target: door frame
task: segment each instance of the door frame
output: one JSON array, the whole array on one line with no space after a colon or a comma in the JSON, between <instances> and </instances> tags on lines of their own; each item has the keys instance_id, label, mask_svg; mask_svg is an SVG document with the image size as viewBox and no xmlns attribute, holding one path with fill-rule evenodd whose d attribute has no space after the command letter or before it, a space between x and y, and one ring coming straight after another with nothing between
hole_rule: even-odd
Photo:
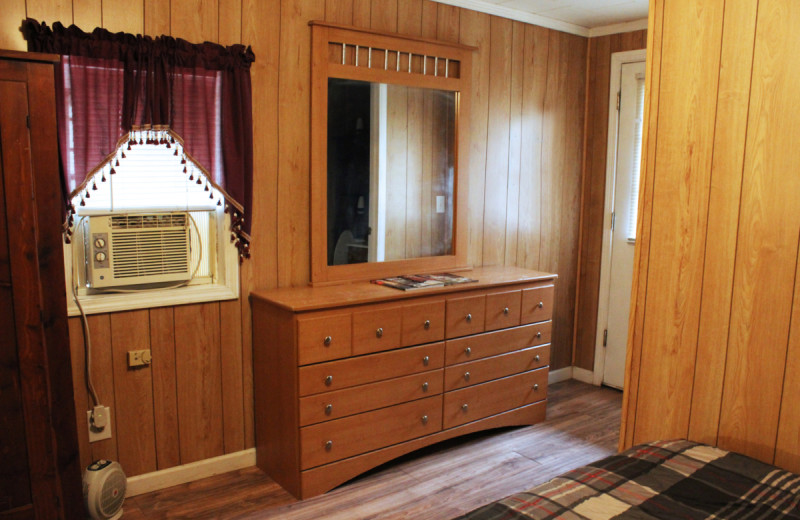
<instances>
[{"instance_id":1,"label":"door frame","mask_svg":"<svg viewBox=\"0 0 800 520\"><path fill-rule=\"evenodd\" d=\"M593 376L593 385L602 385L605 365L605 348L603 344L603 337L608 318L608 303L610 288L611 262L611 214L613 210L616 167L619 112L616 108L617 96L621 88L621 69L623 64L646 61L646 49L617 52L611 55L609 99L608 135L606 165L606 176L600 280Z\"/></svg>"}]
</instances>

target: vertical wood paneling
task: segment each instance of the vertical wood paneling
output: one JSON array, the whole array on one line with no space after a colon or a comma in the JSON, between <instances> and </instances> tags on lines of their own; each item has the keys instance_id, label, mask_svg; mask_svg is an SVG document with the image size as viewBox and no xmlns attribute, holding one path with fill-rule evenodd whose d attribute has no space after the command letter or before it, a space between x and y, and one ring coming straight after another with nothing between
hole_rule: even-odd
<instances>
[{"instance_id":1,"label":"vertical wood paneling","mask_svg":"<svg viewBox=\"0 0 800 520\"><path fill-rule=\"evenodd\" d=\"M800 473L800 413L798 413L797 397L800 393L800 255L797 257L797 270L795 275L793 304L785 372L782 388L782 395L774 462L777 465L795 473Z\"/></svg>"},{"instance_id":2,"label":"vertical wood paneling","mask_svg":"<svg viewBox=\"0 0 800 520\"><path fill-rule=\"evenodd\" d=\"M696 364L689 431L689 439L716 445L720 414L730 318L736 244L750 85L757 4L750 2L726 2L725 6L716 126L712 167L706 242L706 259L703 276L703 296L699 327Z\"/></svg>"},{"instance_id":3,"label":"vertical wood paneling","mask_svg":"<svg viewBox=\"0 0 800 520\"><path fill-rule=\"evenodd\" d=\"M103 27L112 32L125 32L135 34L142 34L144 31L144 4L143 0L102 0L102 15ZM92 27L86 30L91 31Z\"/></svg>"},{"instance_id":4,"label":"vertical wood paneling","mask_svg":"<svg viewBox=\"0 0 800 520\"><path fill-rule=\"evenodd\" d=\"M353 0L353 25L357 27L368 28L370 27L371 19L371 0Z\"/></svg>"},{"instance_id":5,"label":"vertical wood paneling","mask_svg":"<svg viewBox=\"0 0 800 520\"><path fill-rule=\"evenodd\" d=\"M156 470L156 446L154 434L155 429L154 420L152 371L150 366L128 368L127 351L150 349L149 314L147 310L111 314L111 340L114 380L114 407L118 429L115 433L118 447L118 460L128 476L132 476Z\"/></svg>"},{"instance_id":6,"label":"vertical wood paneling","mask_svg":"<svg viewBox=\"0 0 800 520\"><path fill-rule=\"evenodd\" d=\"M405 0L397 4L397 33L415 36L422 36L423 0Z\"/></svg>"},{"instance_id":7,"label":"vertical wood paneling","mask_svg":"<svg viewBox=\"0 0 800 520\"><path fill-rule=\"evenodd\" d=\"M118 460L117 441L118 437L117 418L117 412L114 402L114 377L111 338L110 314L102 314L88 317L88 321L92 345L91 358L91 369L93 385L100 404L111 407L110 423L112 428L112 438L91 443L91 460L106 459ZM89 409L93 406L90 398ZM85 424L82 420L79 424Z\"/></svg>"},{"instance_id":8,"label":"vertical wood paneling","mask_svg":"<svg viewBox=\"0 0 800 520\"><path fill-rule=\"evenodd\" d=\"M504 263L505 251L506 200L508 191L510 98L511 59L513 27L510 20L492 16L490 20L490 37L488 131L485 172L486 177L484 195L482 265L497 265Z\"/></svg>"},{"instance_id":9,"label":"vertical wood paneling","mask_svg":"<svg viewBox=\"0 0 800 520\"><path fill-rule=\"evenodd\" d=\"M86 0L73 5L73 23L77 26L89 30L102 25L102 15L101 0Z\"/></svg>"},{"instance_id":10,"label":"vertical wood paneling","mask_svg":"<svg viewBox=\"0 0 800 520\"><path fill-rule=\"evenodd\" d=\"M517 245L517 266L539 270L539 253L541 240L542 184L544 109L548 70L549 40L549 30L540 27L526 26L524 59L525 67L523 82L522 117L522 163L525 169L521 172L520 185L519 219Z\"/></svg>"},{"instance_id":11,"label":"vertical wood paneling","mask_svg":"<svg viewBox=\"0 0 800 520\"><path fill-rule=\"evenodd\" d=\"M244 418L243 365L241 323L241 307L239 301L234 300L219 303L220 316L220 335L218 340L221 350L221 378L224 446L226 454L245 449Z\"/></svg>"},{"instance_id":12,"label":"vertical wood paneling","mask_svg":"<svg viewBox=\"0 0 800 520\"><path fill-rule=\"evenodd\" d=\"M251 211L252 225L251 235L252 239L251 260L242 264L240 273L243 355L243 376L245 412L245 444L248 448L255 445L254 434L252 339L252 325L248 293L254 287L275 288L278 283L278 258L276 253L278 241L277 214L278 187L276 179L278 168L278 104L279 46L281 5L279 0L250 0L243 3L243 41L252 47L256 60L251 66L252 91L260 93L253 96L254 166L253 197L254 204Z\"/></svg>"},{"instance_id":13,"label":"vertical wood paneling","mask_svg":"<svg viewBox=\"0 0 800 520\"><path fill-rule=\"evenodd\" d=\"M145 0L144 5L144 28L145 34L152 36L169 35L171 23L170 16L170 3L162 0Z\"/></svg>"},{"instance_id":14,"label":"vertical wood paneling","mask_svg":"<svg viewBox=\"0 0 800 520\"><path fill-rule=\"evenodd\" d=\"M301 2L285 0L281 2L280 59L278 113L280 132L278 136L278 191L281 195L278 201L278 278L280 286L296 286L306 284L310 279L309 208L309 166L310 70L310 29L307 21L323 18L325 5L323 0L312 0Z\"/></svg>"},{"instance_id":15,"label":"vertical wood paneling","mask_svg":"<svg viewBox=\"0 0 800 520\"><path fill-rule=\"evenodd\" d=\"M0 18L0 48L4 49L25 51L28 48L26 42L20 37L19 29L21 25L21 21L26 18L26 0L4 0L3 5L3 14Z\"/></svg>"},{"instance_id":16,"label":"vertical wood paneling","mask_svg":"<svg viewBox=\"0 0 800 520\"><path fill-rule=\"evenodd\" d=\"M150 345L152 358L153 406L157 467L160 470L181 464L180 456L178 414L177 381L176 366L174 309L169 307L164 308L155 308L150 310Z\"/></svg>"},{"instance_id":17,"label":"vertical wood paneling","mask_svg":"<svg viewBox=\"0 0 800 520\"><path fill-rule=\"evenodd\" d=\"M346 25L353 25L353 0L326 0L325 13L325 20L329 22L338 23Z\"/></svg>"},{"instance_id":18,"label":"vertical wood paneling","mask_svg":"<svg viewBox=\"0 0 800 520\"><path fill-rule=\"evenodd\" d=\"M438 4L437 23L437 39L450 42L460 42L460 14L466 11L457 7L444 4Z\"/></svg>"},{"instance_id":19,"label":"vertical wood paneling","mask_svg":"<svg viewBox=\"0 0 800 520\"><path fill-rule=\"evenodd\" d=\"M797 210L797 201L800 197L800 176L792 173L800 170L800 158L789 150L796 146L800 108L796 93L800 78L796 57L800 51L800 40L795 29L800 23L800 6L791 0L759 3L753 59L752 82L735 269L730 332L719 431L719 445L764 460L770 460L774 454L780 405L792 305L794 275L796 271L800 214Z\"/></svg>"},{"instance_id":20,"label":"vertical wood paneling","mask_svg":"<svg viewBox=\"0 0 800 520\"><path fill-rule=\"evenodd\" d=\"M391 32L397 32L398 14L398 0L372 0L371 18L370 25L372 29Z\"/></svg>"},{"instance_id":21,"label":"vertical wood paneling","mask_svg":"<svg viewBox=\"0 0 800 520\"><path fill-rule=\"evenodd\" d=\"M224 454L220 347L218 340L220 332L219 313L219 303L178 306L174 308L178 414L181 463L185 464Z\"/></svg>"},{"instance_id":22,"label":"vertical wood paneling","mask_svg":"<svg viewBox=\"0 0 800 520\"><path fill-rule=\"evenodd\" d=\"M646 276L651 238L652 207L655 175L655 153L657 138L661 68L661 56L663 37L663 2L655 2L648 14L648 31L647 39L645 89L642 158L642 174L640 180L640 207L637 225L637 240L639 244L634 253L634 269L632 283L632 315L630 319L628 345L626 360L625 390L623 397L619 450L633 446L639 390L643 328L648 281Z\"/></svg>"},{"instance_id":23,"label":"vertical wood paneling","mask_svg":"<svg viewBox=\"0 0 800 520\"><path fill-rule=\"evenodd\" d=\"M695 365L711 162L722 25L722 1L697 11L672 4L665 5L661 71L660 103L671 108L659 114L655 167L656 176L665 179L667 186L654 192L651 227L658 236L649 246L648 285L659 289L648 294L645 310L640 379L648 383L639 387L639 401L645 403L660 403L660 406L638 406L635 439L685 437L688 431L691 385L683 383L683 374L692 373Z\"/></svg>"},{"instance_id":24,"label":"vertical wood paneling","mask_svg":"<svg viewBox=\"0 0 800 520\"><path fill-rule=\"evenodd\" d=\"M554 305L555 315L560 317L562 323L553 330L554 355L551 361L554 366L569 366L573 364L573 331L577 277L582 168L581 161L577 158L582 158L585 108L586 42L584 38L562 33L566 49L565 88L566 95L564 159L564 168L559 177L561 188L561 220L558 224L560 246L558 256L558 267L555 272L560 273L557 292L559 296Z\"/></svg>"},{"instance_id":25,"label":"vertical wood paneling","mask_svg":"<svg viewBox=\"0 0 800 520\"><path fill-rule=\"evenodd\" d=\"M219 20L218 25L219 36L215 41L223 45L229 45L242 43L242 0L219 0L218 5L218 16Z\"/></svg>"},{"instance_id":26,"label":"vertical wood paneling","mask_svg":"<svg viewBox=\"0 0 800 520\"><path fill-rule=\"evenodd\" d=\"M425 124L424 97L421 89L409 89L407 103L408 123L407 128L406 153L407 161L405 210L406 246L405 251L406 257L418 257L422 255L423 227L424 217L429 217L428 212L423 209L422 195L424 178L423 171L423 139ZM430 178L427 186L430 187Z\"/></svg>"},{"instance_id":27,"label":"vertical wood paneling","mask_svg":"<svg viewBox=\"0 0 800 520\"><path fill-rule=\"evenodd\" d=\"M460 43L474 46L478 49L473 53L470 110L470 146L467 165L461 165L459 174L461 178L466 174L469 185L469 228L468 263L472 265L480 265L482 259L484 198L486 153L487 139L489 95L489 66L490 16L469 10L465 10L460 18ZM438 15L442 16L443 12L440 8Z\"/></svg>"},{"instance_id":28,"label":"vertical wood paneling","mask_svg":"<svg viewBox=\"0 0 800 520\"><path fill-rule=\"evenodd\" d=\"M435 38L438 24L438 4L431 0L422 0L422 31L421 35L424 37Z\"/></svg>"},{"instance_id":29,"label":"vertical wood paneling","mask_svg":"<svg viewBox=\"0 0 800 520\"><path fill-rule=\"evenodd\" d=\"M26 0L25 4L27 17L33 18L39 21L46 21L50 26L54 21L59 21L67 27L72 21L73 0ZM19 30L21 19L17 21L17 25L13 32L17 38L21 38L21 34Z\"/></svg>"},{"instance_id":30,"label":"vertical wood paneling","mask_svg":"<svg viewBox=\"0 0 800 520\"><path fill-rule=\"evenodd\" d=\"M218 37L218 6L216 0L176 0L170 2L170 20L171 26L170 35L177 38L182 38L191 42L202 42L207 40L212 41Z\"/></svg>"},{"instance_id":31,"label":"vertical wood paneling","mask_svg":"<svg viewBox=\"0 0 800 520\"><path fill-rule=\"evenodd\" d=\"M522 134L523 114L522 110L525 62L525 24L513 21L512 33L510 92L509 119L508 176L505 205L505 256L502 263L506 265L516 265L519 216L520 192L520 182L522 167Z\"/></svg>"}]
</instances>

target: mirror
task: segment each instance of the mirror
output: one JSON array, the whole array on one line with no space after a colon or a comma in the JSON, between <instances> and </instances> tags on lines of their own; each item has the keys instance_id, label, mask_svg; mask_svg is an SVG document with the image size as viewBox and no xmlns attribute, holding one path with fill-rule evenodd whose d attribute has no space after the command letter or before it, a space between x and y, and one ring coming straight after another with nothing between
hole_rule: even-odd
<instances>
[{"instance_id":1,"label":"mirror","mask_svg":"<svg viewBox=\"0 0 800 520\"><path fill-rule=\"evenodd\" d=\"M327 261L329 266L370 262L379 262L453 254L453 230L456 93L442 90L336 78L328 80L327 155Z\"/></svg>"},{"instance_id":2,"label":"mirror","mask_svg":"<svg viewBox=\"0 0 800 520\"><path fill-rule=\"evenodd\" d=\"M312 25L311 140L311 281L313 285L372 279L402 274L446 272L467 266L467 175L460 182L459 165L466 164L469 123L469 99L472 47L314 21Z\"/></svg>"}]
</instances>

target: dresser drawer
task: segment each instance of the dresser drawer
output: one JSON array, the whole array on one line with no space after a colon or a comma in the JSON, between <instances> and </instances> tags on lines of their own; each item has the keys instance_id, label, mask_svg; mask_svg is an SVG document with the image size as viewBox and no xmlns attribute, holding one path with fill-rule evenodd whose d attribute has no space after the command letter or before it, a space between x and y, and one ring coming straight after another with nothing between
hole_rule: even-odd
<instances>
[{"instance_id":1,"label":"dresser drawer","mask_svg":"<svg viewBox=\"0 0 800 520\"><path fill-rule=\"evenodd\" d=\"M547 394L547 388L548 368L539 369L450 392L444 393L444 412L443 427L447 429L545 399Z\"/></svg>"},{"instance_id":2,"label":"dresser drawer","mask_svg":"<svg viewBox=\"0 0 800 520\"><path fill-rule=\"evenodd\" d=\"M446 338L451 338L479 333L484 331L485 319L485 305L486 299L485 295L478 295L456 298L448 298L446 302Z\"/></svg>"},{"instance_id":3,"label":"dresser drawer","mask_svg":"<svg viewBox=\"0 0 800 520\"><path fill-rule=\"evenodd\" d=\"M486 305L485 328L486 331L496 330L520 325L521 301L521 290L513 290L488 294L486 297Z\"/></svg>"},{"instance_id":4,"label":"dresser drawer","mask_svg":"<svg viewBox=\"0 0 800 520\"><path fill-rule=\"evenodd\" d=\"M532 323L544 321L552 319L554 295L554 285L526 289L522 290L522 302L521 323Z\"/></svg>"},{"instance_id":5,"label":"dresser drawer","mask_svg":"<svg viewBox=\"0 0 800 520\"><path fill-rule=\"evenodd\" d=\"M533 347L513 352L445 368L444 385L445 391L451 391L515 374L544 367L549 365L550 351L550 345Z\"/></svg>"},{"instance_id":6,"label":"dresser drawer","mask_svg":"<svg viewBox=\"0 0 800 520\"><path fill-rule=\"evenodd\" d=\"M444 343L438 343L374 354L302 367L299 368L299 395L303 396L326 392L441 368L444 363Z\"/></svg>"},{"instance_id":7,"label":"dresser drawer","mask_svg":"<svg viewBox=\"0 0 800 520\"><path fill-rule=\"evenodd\" d=\"M380 448L440 431L442 427L442 395L428 398L305 427L300 429L301 456L301 469L307 469Z\"/></svg>"},{"instance_id":8,"label":"dresser drawer","mask_svg":"<svg viewBox=\"0 0 800 520\"><path fill-rule=\"evenodd\" d=\"M550 343L551 337L551 322L546 322L517 327L510 329L481 334L469 337L450 340L446 341L446 365L453 365L517 350L528 347Z\"/></svg>"},{"instance_id":9,"label":"dresser drawer","mask_svg":"<svg viewBox=\"0 0 800 520\"><path fill-rule=\"evenodd\" d=\"M437 301L404 305L402 311L402 346L415 345L443 340L445 328L445 303L442 299Z\"/></svg>"},{"instance_id":10,"label":"dresser drawer","mask_svg":"<svg viewBox=\"0 0 800 520\"><path fill-rule=\"evenodd\" d=\"M365 310L353 312L353 355L357 355L393 349L400 346L401 328L402 317L401 312L401 307L395 306L376 310Z\"/></svg>"},{"instance_id":11,"label":"dresser drawer","mask_svg":"<svg viewBox=\"0 0 800 520\"><path fill-rule=\"evenodd\" d=\"M307 315L298 316L297 321L298 364L302 365L346 357L351 354L351 313L343 313L323 316Z\"/></svg>"},{"instance_id":12,"label":"dresser drawer","mask_svg":"<svg viewBox=\"0 0 800 520\"><path fill-rule=\"evenodd\" d=\"M300 399L300 426L304 426L347 416L439 394L442 392L442 383L443 371L441 369L382 381L335 391L307 396Z\"/></svg>"}]
</instances>

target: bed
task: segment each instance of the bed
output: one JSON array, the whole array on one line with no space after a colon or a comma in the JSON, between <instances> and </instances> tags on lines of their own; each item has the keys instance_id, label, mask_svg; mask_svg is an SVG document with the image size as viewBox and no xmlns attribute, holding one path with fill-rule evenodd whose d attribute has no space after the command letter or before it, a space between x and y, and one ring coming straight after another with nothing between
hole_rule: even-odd
<instances>
[{"instance_id":1,"label":"bed","mask_svg":"<svg viewBox=\"0 0 800 520\"><path fill-rule=\"evenodd\" d=\"M621 453L566 473L546 483L475 510L459 518L472 520L559 519L569 520L638 519L710 519L743 518L752 519L781 518L800 519L800 476L736 453L684 440L656 442L637 446Z\"/></svg>"}]
</instances>

